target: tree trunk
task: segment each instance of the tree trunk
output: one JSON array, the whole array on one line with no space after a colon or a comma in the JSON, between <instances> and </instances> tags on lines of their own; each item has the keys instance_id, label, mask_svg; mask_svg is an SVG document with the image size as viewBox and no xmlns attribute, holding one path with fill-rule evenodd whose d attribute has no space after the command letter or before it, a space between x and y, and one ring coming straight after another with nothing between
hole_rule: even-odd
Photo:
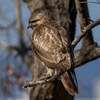
<instances>
[{"instance_id":1,"label":"tree trunk","mask_svg":"<svg viewBox=\"0 0 100 100\"><path fill-rule=\"evenodd\" d=\"M74 39L75 31L75 26L76 14L75 1L73 0L24 0L22 1L26 2L30 10L31 14L36 11L44 11L48 13L54 20L62 25L66 30L67 31L68 31L70 35L71 41ZM39 85L32 88L30 94L30 100L74 100L74 97L68 94L65 90L60 80L56 80L52 83L48 83L43 85ZM46 69L36 57L35 55L34 57L34 61L33 65L30 66L32 66L33 78L34 79L36 79L42 76L46 71Z\"/></svg>"},{"instance_id":2,"label":"tree trunk","mask_svg":"<svg viewBox=\"0 0 100 100\"><path fill-rule=\"evenodd\" d=\"M84 28L85 27L89 24L90 24L90 22L89 18L90 18L89 14L88 7L87 3L82 4L83 3L79 3L79 2L86 1L87 2L87 0L75 0L76 2L76 7L78 15L78 19L80 26L81 32ZM94 44L93 35L92 37L92 33L91 29L85 37L84 35L84 38L82 40L82 50L83 48L84 49L90 45L93 45ZM83 50L83 51L84 51L85 50Z\"/></svg>"}]
</instances>

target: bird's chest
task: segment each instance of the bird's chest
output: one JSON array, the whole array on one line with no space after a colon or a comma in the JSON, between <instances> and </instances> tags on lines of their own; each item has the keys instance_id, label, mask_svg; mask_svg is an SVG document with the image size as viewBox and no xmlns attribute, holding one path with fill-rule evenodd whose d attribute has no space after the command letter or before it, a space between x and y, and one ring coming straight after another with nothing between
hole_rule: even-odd
<instances>
[{"instance_id":1,"label":"bird's chest","mask_svg":"<svg viewBox=\"0 0 100 100\"><path fill-rule=\"evenodd\" d=\"M59 47L59 43L57 43L57 42L53 35L48 33L47 31L47 33L43 34L45 33L38 34L34 34L32 38L32 42L36 48L42 50L47 51L51 51L55 49L53 48L57 48L55 50Z\"/></svg>"}]
</instances>

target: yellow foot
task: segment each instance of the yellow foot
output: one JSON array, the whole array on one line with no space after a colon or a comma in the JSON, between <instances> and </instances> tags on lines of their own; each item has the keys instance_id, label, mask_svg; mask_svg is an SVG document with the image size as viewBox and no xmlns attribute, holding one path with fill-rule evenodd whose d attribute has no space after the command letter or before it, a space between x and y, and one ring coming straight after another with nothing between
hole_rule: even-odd
<instances>
[{"instance_id":1,"label":"yellow foot","mask_svg":"<svg viewBox=\"0 0 100 100\"><path fill-rule=\"evenodd\" d=\"M55 72L53 69L47 68L47 71L46 76L50 75L50 76L54 75L54 71Z\"/></svg>"},{"instance_id":2,"label":"yellow foot","mask_svg":"<svg viewBox=\"0 0 100 100\"><path fill-rule=\"evenodd\" d=\"M49 70L46 74L47 75L45 76L50 75L50 71Z\"/></svg>"}]
</instances>

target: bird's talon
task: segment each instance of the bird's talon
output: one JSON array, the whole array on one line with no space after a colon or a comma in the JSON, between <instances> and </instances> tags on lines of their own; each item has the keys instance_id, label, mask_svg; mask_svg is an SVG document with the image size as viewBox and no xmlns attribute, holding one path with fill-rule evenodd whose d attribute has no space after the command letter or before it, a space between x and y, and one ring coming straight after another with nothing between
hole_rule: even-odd
<instances>
[{"instance_id":1,"label":"bird's talon","mask_svg":"<svg viewBox=\"0 0 100 100\"><path fill-rule=\"evenodd\" d=\"M46 74L46 76L50 75L50 74L49 70Z\"/></svg>"}]
</instances>

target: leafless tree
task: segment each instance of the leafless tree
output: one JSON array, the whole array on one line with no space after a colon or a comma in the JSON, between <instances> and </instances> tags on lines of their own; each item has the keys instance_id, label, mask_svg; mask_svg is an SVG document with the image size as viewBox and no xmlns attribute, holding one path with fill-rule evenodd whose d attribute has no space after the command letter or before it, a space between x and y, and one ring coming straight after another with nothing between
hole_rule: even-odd
<instances>
[{"instance_id":1,"label":"leafless tree","mask_svg":"<svg viewBox=\"0 0 100 100\"><path fill-rule=\"evenodd\" d=\"M97 25L99 25L100 24L100 20L97 21L96 25L93 25L94 23L91 25L90 24L88 8L87 3L86 3L83 4L78 2L85 1L87 0L58 0L60 1L54 0L39 0L33 1L35 0L27 1L29 0L24 0L22 1L26 2L29 8L31 13L32 13L36 11L44 11L49 13L52 18L63 26L70 34L70 38L72 42L72 45L76 46L76 45L82 37L82 48L79 50L75 51L75 68L86 63L95 59L99 57L100 57L100 53L99 51L100 47L94 42L91 29ZM56 80L52 83L48 83L43 85L39 85L35 87L33 87L30 93L30 100L73 100L74 98L74 97L68 94L64 89L60 81ZM45 70L43 69L45 69L39 60L34 57L33 72L33 79L37 79L39 77L43 74ZM81 32L79 36L74 40L75 32L75 27L76 13L77 13L80 26L80 28ZM43 73L41 73L42 71Z\"/></svg>"},{"instance_id":2,"label":"leafless tree","mask_svg":"<svg viewBox=\"0 0 100 100\"><path fill-rule=\"evenodd\" d=\"M70 37L73 46L74 48L81 39L82 43L82 48L78 50L74 51L75 59L75 68L76 68L84 64L96 59L100 57L100 47L93 39L93 37L91 29L97 26L98 25L100 25L100 19L95 21L90 20L88 8L86 0L23 0L27 5L29 9L31 14L34 12L43 11L46 13L49 13L49 17L50 15L55 21L63 26L69 33ZM17 26L17 30L19 38L19 41L18 46L13 46L9 44L4 42L0 42L0 45L4 46L10 53L14 51L15 51L17 56L21 56L23 59L23 61L33 73L33 78L34 80L37 79L42 76L46 71L45 65L44 67L41 62L36 58L32 52L30 47L30 43L27 45L24 40L24 35L26 36L29 41L30 41L30 37L27 32L22 23L21 10L20 12L21 7L20 0L14 0L16 11L16 17L14 21L8 25L6 26L0 26L0 30L7 30L16 24ZM30 100L74 100L74 96L69 95L65 90L60 80L56 80L51 83L47 83L42 85L33 86L30 92ZM17 81L22 83L23 81L23 77L19 76L16 72L13 71L10 65L9 64L7 71L8 74L12 75L17 77ZM75 38L75 27L76 15L78 15L79 25L80 23L80 29L81 31L79 35ZM8 87L10 83L11 83L8 79ZM13 82L12 86L14 84Z\"/></svg>"}]
</instances>

